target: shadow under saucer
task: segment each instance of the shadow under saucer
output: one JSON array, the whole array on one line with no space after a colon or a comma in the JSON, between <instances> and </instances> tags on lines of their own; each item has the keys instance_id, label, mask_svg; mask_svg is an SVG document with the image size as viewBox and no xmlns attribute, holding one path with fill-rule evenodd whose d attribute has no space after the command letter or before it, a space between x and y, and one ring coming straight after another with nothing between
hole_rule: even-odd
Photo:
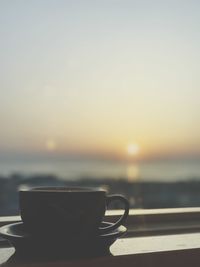
<instances>
[{"instance_id":1,"label":"shadow under saucer","mask_svg":"<svg viewBox=\"0 0 200 267\"><path fill-rule=\"evenodd\" d=\"M37 254L32 254L20 253L16 251L15 252L5 263L11 265L23 263L24 264L40 262L52 262L70 260L88 259L108 256L113 256L108 249L107 251L90 251L90 253L86 253L83 251L82 253L78 252L73 252L62 254L56 252L53 254L42 254L41 252L40 256L37 252Z\"/></svg>"}]
</instances>

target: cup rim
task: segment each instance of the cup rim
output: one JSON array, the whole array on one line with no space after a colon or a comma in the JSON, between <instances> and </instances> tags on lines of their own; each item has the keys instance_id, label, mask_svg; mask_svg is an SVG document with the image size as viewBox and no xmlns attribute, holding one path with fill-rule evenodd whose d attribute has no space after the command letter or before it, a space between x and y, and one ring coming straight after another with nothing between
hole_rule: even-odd
<instances>
[{"instance_id":1,"label":"cup rim","mask_svg":"<svg viewBox=\"0 0 200 267\"><path fill-rule=\"evenodd\" d=\"M100 187L89 187L73 186L67 187L69 186L38 186L36 187L32 187L18 190L20 191L19 192L37 193L90 193L105 192L107 191Z\"/></svg>"}]
</instances>

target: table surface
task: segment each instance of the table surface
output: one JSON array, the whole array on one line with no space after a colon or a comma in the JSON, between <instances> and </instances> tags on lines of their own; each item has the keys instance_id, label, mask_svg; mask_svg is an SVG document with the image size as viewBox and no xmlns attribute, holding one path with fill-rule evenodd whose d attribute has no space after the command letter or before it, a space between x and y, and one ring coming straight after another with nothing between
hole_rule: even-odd
<instances>
[{"instance_id":1,"label":"table surface","mask_svg":"<svg viewBox=\"0 0 200 267\"><path fill-rule=\"evenodd\" d=\"M20 266L24 265L37 266L37 267L44 266L54 267L55 266L66 267L87 266L87 267L94 266L123 266L124 263L127 266L147 266L163 266L179 266L180 263L183 266L200 266L200 233L187 233L189 234L166 235L155 236L139 237L123 238L116 241L110 248L110 255L105 255L101 257L93 257L84 259L64 260L59 260L51 262L46 261L46 262L19 262L9 261L14 258L15 250L13 247L4 248L0 248L0 264L7 266L11 265Z\"/></svg>"}]
</instances>

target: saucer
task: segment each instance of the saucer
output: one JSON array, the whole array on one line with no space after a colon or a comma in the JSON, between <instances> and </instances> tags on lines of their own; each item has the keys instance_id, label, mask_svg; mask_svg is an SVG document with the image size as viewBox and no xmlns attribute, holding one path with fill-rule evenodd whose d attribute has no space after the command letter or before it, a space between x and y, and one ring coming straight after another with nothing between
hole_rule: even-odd
<instances>
[{"instance_id":1,"label":"saucer","mask_svg":"<svg viewBox=\"0 0 200 267\"><path fill-rule=\"evenodd\" d=\"M104 251L109 250L109 247L120 237L126 233L127 229L123 225L114 230L107 233L92 237L88 237L84 239L81 239L77 237L71 238L67 238L66 236L63 238L59 236L56 238L56 234L43 237L39 236L35 236L28 233L25 229L23 222L6 225L0 228L0 236L9 241L12 246L14 246L16 251L20 253L21 252L30 254L46 254L50 255L51 253L56 254L70 254L77 253L75 254L90 252L100 251ZM105 227L113 224L112 223L106 222L102 222L100 227Z\"/></svg>"}]
</instances>

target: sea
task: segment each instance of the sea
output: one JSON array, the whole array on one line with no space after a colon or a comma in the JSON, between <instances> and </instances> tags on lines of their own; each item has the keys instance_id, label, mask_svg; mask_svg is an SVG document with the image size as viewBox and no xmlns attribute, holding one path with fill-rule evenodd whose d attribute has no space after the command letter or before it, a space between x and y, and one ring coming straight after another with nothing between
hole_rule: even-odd
<instances>
[{"instance_id":1,"label":"sea","mask_svg":"<svg viewBox=\"0 0 200 267\"><path fill-rule=\"evenodd\" d=\"M108 160L90 159L28 159L15 160L0 160L0 176L8 177L14 174L19 174L27 176L38 175L54 175L61 179L68 180L78 180L83 178L98 179L102 178L123 179L131 181L137 181L135 180L146 181L173 182L187 180L200 180L200 160L163 160L147 162L132 162Z\"/></svg>"}]
</instances>

